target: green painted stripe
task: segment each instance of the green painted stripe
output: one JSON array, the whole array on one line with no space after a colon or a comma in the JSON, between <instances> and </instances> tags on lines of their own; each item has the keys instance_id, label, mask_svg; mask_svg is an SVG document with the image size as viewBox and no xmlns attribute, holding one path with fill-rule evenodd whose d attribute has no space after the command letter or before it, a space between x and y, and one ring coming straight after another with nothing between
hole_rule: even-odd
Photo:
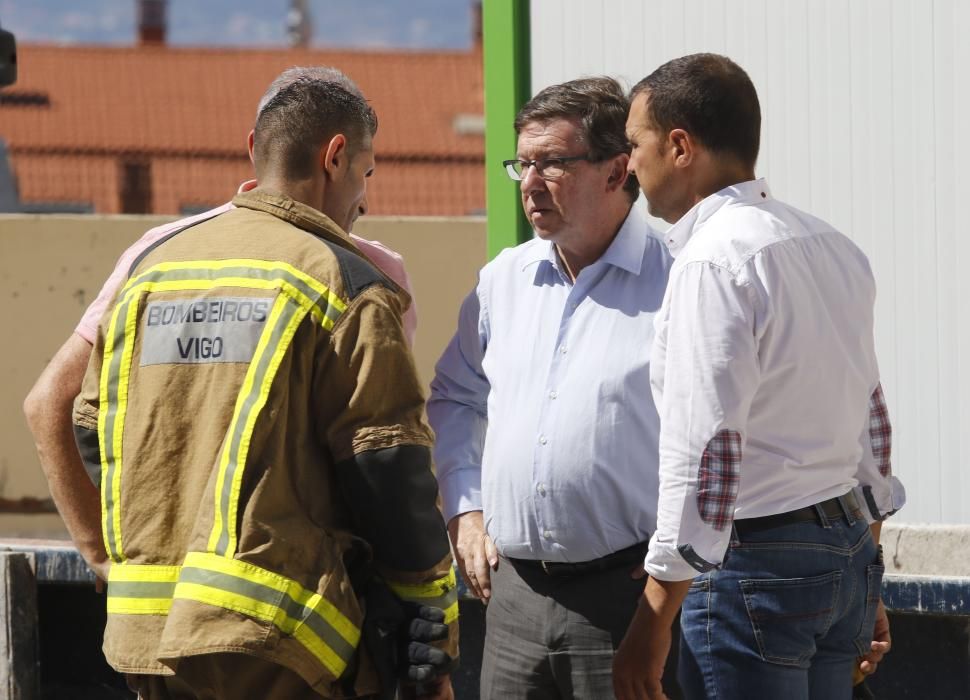
<instances>
[{"instance_id":1,"label":"green painted stripe","mask_svg":"<svg viewBox=\"0 0 970 700\"><path fill-rule=\"evenodd\" d=\"M119 581L108 584L108 598L151 598L160 599L165 598L172 599L176 584L175 582L152 582Z\"/></svg>"},{"instance_id":2,"label":"green painted stripe","mask_svg":"<svg viewBox=\"0 0 970 700\"><path fill-rule=\"evenodd\" d=\"M311 300L321 313L332 321L336 321L342 312L323 299L321 305L321 294L286 270L278 268L264 269L240 266L214 269L184 269L164 271L151 269L136 278L130 286L135 287L147 282L176 281L185 281L197 279L208 280L231 277L249 278L266 280L283 279Z\"/></svg>"},{"instance_id":3,"label":"green painted stripe","mask_svg":"<svg viewBox=\"0 0 970 700\"><path fill-rule=\"evenodd\" d=\"M326 620L320 613L294 600L289 596L277 590L264 585L219 572L191 567L183 567L179 581L202 585L219 590L244 596L278 608L284 611L288 617L304 623L340 658L349 663L356 650Z\"/></svg>"},{"instance_id":4,"label":"green painted stripe","mask_svg":"<svg viewBox=\"0 0 970 700\"><path fill-rule=\"evenodd\" d=\"M513 125L516 112L531 98L531 66L529 29L530 0L487 0L483 5L483 35L486 141L486 185L488 258L492 258L504 248L514 246L529 239L533 234L521 208L518 183L509 179L501 163L516 156L517 140Z\"/></svg>"},{"instance_id":5,"label":"green painted stripe","mask_svg":"<svg viewBox=\"0 0 970 700\"><path fill-rule=\"evenodd\" d=\"M292 303L287 303L274 326L265 328L263 334L270 334L262 355L258 359L258 363L249 394L245 398L237 420L232 429L230 440L230 456L223 481L223 489L219 497L221 520L221 529L215 550L215 554L226 554L229 544L229 528L235 528L235 523L230 523L229 518L233 483L236 472L241 468L241 444L246 434L246 427L259 399L263 384L267 379L274 355L280 347L283 335L290 320L298 313L304 312L302 308Z\"/></svg>"}]
</instances>

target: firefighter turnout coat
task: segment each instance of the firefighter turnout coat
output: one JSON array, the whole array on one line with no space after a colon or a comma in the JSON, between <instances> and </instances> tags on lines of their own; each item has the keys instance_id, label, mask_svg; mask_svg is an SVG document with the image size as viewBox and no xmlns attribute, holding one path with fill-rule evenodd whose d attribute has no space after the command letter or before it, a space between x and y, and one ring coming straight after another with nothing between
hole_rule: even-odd
<instances>
[{"instance_id":1,"label":"firefighter turnout coat","mask_svg":"<svg viewBox=\"0 0 970 700\"><path fill-rule=\"evenodd\" d=\"M74 412L77 440L86 464L101 491L103 535L110 561L104 653L117 671L169 675L182 657L215 652L239 652L272 661L299 673L321 696L342 697L376 692L379 683L360 638L365 603L353 586L363 571L374 570L400 598L443 608L451 633L442 648L457 657L457 601L452 561L430 462L431 432L423 418L423 396L400 320L408 295L369 263L328 216L282 195L258 190L235 197L236 209L178 231L141 256L103 321Z\"/></svg>"}]
</instances>

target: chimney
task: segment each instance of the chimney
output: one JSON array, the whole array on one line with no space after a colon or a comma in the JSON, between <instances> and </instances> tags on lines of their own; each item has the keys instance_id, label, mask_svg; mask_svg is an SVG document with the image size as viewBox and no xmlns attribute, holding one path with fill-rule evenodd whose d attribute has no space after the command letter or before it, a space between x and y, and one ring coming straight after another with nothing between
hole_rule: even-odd
<instances>
[{"instance_id":1,"label":"chimney","mask_svg":"<svg viewBox=\"0 0 970 700\"><path fill-rule=\"evenodd\" d=\"M312 22L308 7L307 0L291 0L290 8L287 14L286 23L288 42L291 48L306 48L309 44L312 34Z\"/></svg>"},{"instance_id":2,"label":"chimney","mask_svg":"<svg viewBox=\"0 0 970 700\"><path fill-rule=\"evenodd\" d=\"M473 50L481 50L483 41L483 15L482 2L478 1L473 3L471 7L472 17L471 25L472 33L472 46Z\"/></svg>"},{"instance_id":3,"label":"chimney","mask_svg":"<svg viewBox=\"0 0 970 700\"><path fill-rule=\"evenodd\" d=\"M167 0L138 0L138 43L143 46L164 45L166 41L167 21Z\"/></svg>"}]
</instances>

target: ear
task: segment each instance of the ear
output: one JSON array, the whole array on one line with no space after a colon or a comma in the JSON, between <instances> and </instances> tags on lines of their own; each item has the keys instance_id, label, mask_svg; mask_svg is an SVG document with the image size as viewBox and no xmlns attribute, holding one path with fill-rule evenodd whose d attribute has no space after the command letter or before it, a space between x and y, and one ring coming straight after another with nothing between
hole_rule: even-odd
<instances>
[{"instance_id":1,"label":"ear","mask_svg":"<svg viewBox=\"0 0 970 700\"><path fill-rule=\"evenodd\" d=\"M629 153L622 153L612 158L610 162L610 168L607 183L607 191L611 192L623 187L627 179L630 157Z\"/></svg>"},{"instance_id":2,"label":"ear","mask_svg":"<svg viewBox=\"0 0 970 700\"><path fill-rule=\"evenodd\" d=\"M247 141L248 147L248 152L251 163L255 164L254 155L254 137L255 133L254 129L250 130Z\"/></svg>"},{"instance_id":3,"label":"ear","mask_svg":"<svg viewBox=\"0 0 970 700\"><path fill-rule=\"evenodd\" d=\"M342 134L336 134L328 143L321 147L319 156L321 169L325 172L332 178L342 172L346 167L349 161L346 137Z\"/></svg>"},{"instance_id":4,"label":"ear","mask_svg":"<svg viewBox=\"0 0 970 700\"><path fill-rule=\"evenodd\" d=\"M674 166L684 168L690 165L697 154L697 145L693 140L689 133L682 129L673 129L668 136L668 142L669 150L672 160Z\"/></svg>"}]
</instances>

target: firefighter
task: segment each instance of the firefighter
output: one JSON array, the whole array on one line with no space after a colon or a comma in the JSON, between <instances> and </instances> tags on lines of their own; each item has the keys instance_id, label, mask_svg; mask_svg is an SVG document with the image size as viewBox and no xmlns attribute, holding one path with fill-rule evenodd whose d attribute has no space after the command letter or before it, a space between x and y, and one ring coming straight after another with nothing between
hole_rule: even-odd
<instances>
[{"instance_id":1,"label":"firefighter","mask_svg":"<svg viewBox=\"0 0 970 700\"><path fill-rule=\"evenodd\" d=\"M74 411L75 434L86 465L101 492L103 536L110 561L104 650L107 659L144 698L295 698L394 697L397 672L409 675L405 694L452 698L449 672L457 657L457 601L452 562L430 463L431 432L422 418L422 395L400 318L408 295L357 251L346 232L366 207L366 183L373 171L377 116L362 97L333 81L306 79L285 87L262 109L255 128L253 155L259 187L234 198L235 208L174 232L143 252L103 320Z\"/></svg>"}]
</instances>

